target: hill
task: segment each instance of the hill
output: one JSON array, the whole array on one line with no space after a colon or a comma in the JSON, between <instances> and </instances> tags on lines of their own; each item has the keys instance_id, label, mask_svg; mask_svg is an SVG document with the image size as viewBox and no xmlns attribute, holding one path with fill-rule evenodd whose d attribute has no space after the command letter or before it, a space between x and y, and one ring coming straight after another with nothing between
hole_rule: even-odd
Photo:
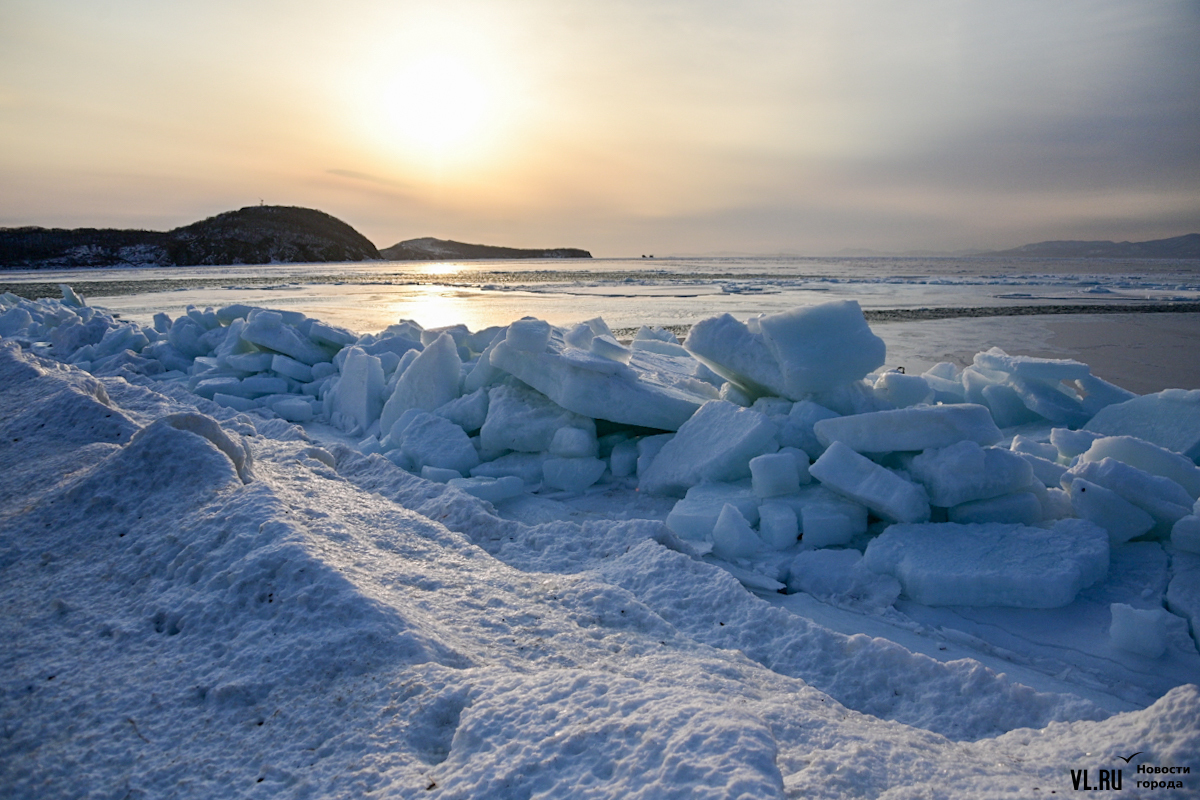
<instances>
[{"instance_id":1,"label":"hill","mask_svg":"<svg viewBox=\"0 0 1200 800\"><path fill-rule=\"evenodd\" d=\"M591 258L591 254L585 250L570 248L538 249L523 249L464 243L427 237L403 241L379 251L382 257L389 260L447 260L580 258Z\"/></svg>"},{"instance_id":2,"label":"hill","mask_svg":"<svg viewBox=\"0 0 1200 800\"><path fill-rule=\"evenodd\" d=\"M292 262L325 262L375 260L381 257L373 244L349 225L319 210L280 206L253 206L220 214L167 232L139 230L98 229L52 229L29 227L0 229L0 268L86 267L123 265L174 266Z\"/></svg>"},{"instance_id":3,"label":"hill","mask_svg":"<svg viewBox=\"0 0 1200 800\"><path fill-rule=\"evenodd\" d=\"M168 249L171 263L182 265L289 262L325 262L374 260L380 258L379 252L371 242L349 225L321 211L296 207L258 206L229 212L171 231L171 242Z\"/></svg>"},{"instance_id":4,"label":"hill","mask_svg":"<svg viewBox=\"0 0 1200 800\"><path fill-rule=\"evenodd\" d=\"M1139 242L1085 241L1049 241L1025 245L1013 249L980 254L988 256L1058 258L1200 258L1200 233L1192 233L1183 236Z\"/></svg>"}]
</instances>

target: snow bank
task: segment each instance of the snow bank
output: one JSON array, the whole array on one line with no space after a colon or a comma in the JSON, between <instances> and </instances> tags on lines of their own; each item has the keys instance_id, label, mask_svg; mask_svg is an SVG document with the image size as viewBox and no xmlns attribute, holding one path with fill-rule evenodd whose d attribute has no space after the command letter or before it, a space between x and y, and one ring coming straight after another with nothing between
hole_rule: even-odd
<instances>
[{"instance_id":1,"label":"snow bank","mask_svg":"<svg viewBox=\"0 0 1200 800\"><path fill-rule=\"evenodd\" d=\"M985 353L963 372L938 366L915 382L869 373L883 361L854 304L834 304L741 323L722 318L698 325L683 347L648 333L626 348L596 319L565 333L534 319L474 334L461 326L427 331L408 321L363 337L296 314L233 306L137 326L90 307L68 290L64 302L0 298L0 520L5 682L1 700L0 780L18 793L198 796L398 794L697 797L948 795L970 798L1066 788L1064 765L1141 751L1146 764L1200 763L1196 687L1178 687L1146 709L1113 715L1077 696L1035 690L969 659L938 661L883 638L834 632L783 601L816 597L867 625L929 636L897 606L1070 608L1115 651L1181 671L1199 658L1185 632L1197 617L1195 463L1169 446L1117 427L1075 431L1102 409L1137 404L1078 364ZM1122 594L1131 573L1109 570L1130 548L1153 549L1162 563L1159 593ZM1144 532L1097 527L1127 505L1150 521ZM796 593L768 604L742 584ZM839 337L866 350L857 362L839 348ZM997 429L1031 421L1024 438ZM320 424L342 430L318 445ZM1102 601L1112 620L1086 618ZM1151 406L1155 419L1184 417Z\"/></svg>"}]
</instances>

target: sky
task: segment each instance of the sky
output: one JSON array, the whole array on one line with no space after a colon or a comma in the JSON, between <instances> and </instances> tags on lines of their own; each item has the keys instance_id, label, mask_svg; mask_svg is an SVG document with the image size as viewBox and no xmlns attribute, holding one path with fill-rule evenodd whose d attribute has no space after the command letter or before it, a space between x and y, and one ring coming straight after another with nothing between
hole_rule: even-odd
<instances>
[{"instance_id":1,"label":"sky","mask_svg":"<svg viewBox=\"0 0 1200 800\"><path fill-rule=\"evenodd\" d=\"M598 256L740 253L823 254L858 248L889 252L997 249L1050 239L1147 240L1200 231L1200 2L1193 0L948 2L719 0L343 0L337 3L271 0L5 0L0 5L0 226L171 228L238 207L262 203L319 208L351 224L380 247L423 235L516 247L584 247Z\"/></svg>"}]
</instances>

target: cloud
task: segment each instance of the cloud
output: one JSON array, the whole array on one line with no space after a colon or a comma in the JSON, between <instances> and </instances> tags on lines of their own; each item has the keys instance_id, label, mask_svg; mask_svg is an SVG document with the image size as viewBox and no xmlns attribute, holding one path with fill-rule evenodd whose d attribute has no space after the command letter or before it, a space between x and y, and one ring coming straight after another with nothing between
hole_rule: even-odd
<instances>
[{"instance_id":1,"label":"cloud","mask_svg":"<svg viewBox=\"0 0 1200 800\"><path fill-rule=\"evenodd\" d=\"M367 182L403 191L406 195L411 193L415 188L412 183L393 179L386 178L359 171L336 168L326 169L327 174L359 181Z\"/></svg>"},{"instance_id":2,"label":"cloud","mask_svg":"<svg viewBox=\"0 0 1200 800\"><path fill-rule=\"evenodd\" d=\"M461 239L496 230L515 245L565 241L617 253L677 250L702 239L710 250L1003 246L1112 226L1111 238L1179 234L1200 226L1200 108L1194 97L1200 78L1200 6L1192 0L1082 0L901 4L883 0L838 4L818 1L614 0L607 2L448 0L439 4L351 0L348 10L208 1L155 6L136 0L82 13L68 0L16 0L0 12L0 110L0 182L22 190L0 192L0 218L27 218L31 209L45 209L47 225L119 201L123 218L159 207L189 208L266 195L354 211L349 223L370 226L380 240L449 228ZM471 158L418 159L381 119L411 112L383 89L416 45L462 56L493 79L503 112L490 122L491 143Z\"/></svg>"}]
</instances>

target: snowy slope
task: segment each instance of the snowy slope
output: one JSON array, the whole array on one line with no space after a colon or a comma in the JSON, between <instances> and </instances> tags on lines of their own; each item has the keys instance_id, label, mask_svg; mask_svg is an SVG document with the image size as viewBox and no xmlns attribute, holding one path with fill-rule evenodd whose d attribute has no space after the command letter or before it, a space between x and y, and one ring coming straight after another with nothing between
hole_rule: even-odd
<instances>
[{"instance_id":1,"label":"snowy slope","mask_svg":"<svg viewBox=\"0 0 1200 800\"><path fill-rule=\"evenodd\" d=\"M497 517L487 503L406 473L382 457L313 444L299 427L227 410L167 385L165 392L47 362L6 343L0 351L0 564L2 609L0 784L11 797L336 797L368 795L407 797L1030 797L1070 788L1072 769L1116 769L1136 750L1140 764L1200 766L1200 693L1194 685L1177 687L1146 709L1113 715L1076 696L1035 692L973 661L938 662L884 639L844 635L757 598L655 521L522 523ZM1133 792L1134 767L1124 768L1124 786ZM1181 790L1155 790L1153 796L1186 796Z\"/></svg>"},{"instance_id":2,"label":"snowy slope","mask_svg":"<svg viewBox=\"0 0 1200 800\"><path fill-rule=\"evenodd\" d=\"M0 652L0 782L14 796L342 796L366 794L480 797L928 797L1028 796L1120 782L1127 796L1187 796L1195 787L1178 771L1196 765L1200 611L1200 391L1138 396L1094 376L1085 363L980 352L965 370L943 362L921 375L878 370L886 350L853 301L835 301L740 321L726 314L695 325L686 343L654 327L621 342L599 317L564 330L533 318L472 333L464 324L429 331L408 320L364 336L299 314L236 305L154 317L153 328L122 320L63 289L63 301L0 299L0 619L11 646Z\"/></svg>"}]
</instances>

